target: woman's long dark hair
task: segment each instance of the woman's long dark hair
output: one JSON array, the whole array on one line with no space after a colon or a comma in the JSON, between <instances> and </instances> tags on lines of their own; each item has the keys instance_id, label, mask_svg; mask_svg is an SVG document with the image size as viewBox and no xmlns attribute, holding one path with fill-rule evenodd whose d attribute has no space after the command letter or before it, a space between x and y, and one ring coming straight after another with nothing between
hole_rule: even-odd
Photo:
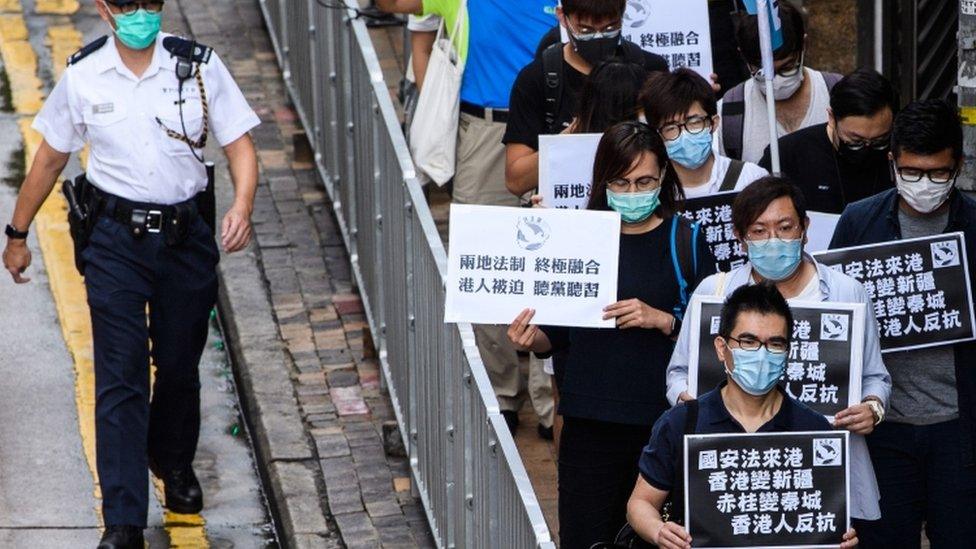
<instances>
[{"instance_id":1,"label":"woman's long dark hair","mask_svg":"<svg viewBox=\"0 0 976 549\"><path fill-rule=\"evenodd\" d=\"M642 66L614 57L597 65L586 79L581 90L574 133L602 133L615 124L637 118L639 107L638 97L648 73Z\"/></svg>"},{"instance_id":2,"label":"woman's long dark hair","mask_svg":"<svg viewBox=\"0 0 976 549\"><path fill-rule=\"evenodd\" d=\"M657 212L663 217L669 217L679 211L684 200L684 194L675 170L669 167L665 169L669 162L665 146L658 133L642 122L629 121L616 124L604 133L597 150L594 163L591 197L587 208L591 210L610 210L606 194L607 183L613 179L623 177L631 170L644 154L654 154L660 167L665 170L665 177L661 184L660 200L661 204Z\"/></svg>"}]
</instances>

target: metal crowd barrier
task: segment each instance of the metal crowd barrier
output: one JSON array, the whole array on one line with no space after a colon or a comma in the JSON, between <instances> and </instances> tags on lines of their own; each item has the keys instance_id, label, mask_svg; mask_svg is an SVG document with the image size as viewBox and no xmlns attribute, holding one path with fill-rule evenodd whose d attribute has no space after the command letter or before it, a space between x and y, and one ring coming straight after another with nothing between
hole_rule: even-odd
<instances>
[{"instance_id":1,"label":"metal crowd barrier","mask_svg":"<svg viewBox=\"0 0 976 549\"><path fill-rule=\"evenodd\" d=\"M397 116L366 26L347 9L329 9L315 0L259 0L288 89L314 150L317 168L334 207L361 293L391 399L409 455L415 487L421 498L438 547L555 548L532 486L500 410L469 326L443 323L447 257L416 175ZM352 0L330 0L334 5Z\"/></svg>"}]
</instances>

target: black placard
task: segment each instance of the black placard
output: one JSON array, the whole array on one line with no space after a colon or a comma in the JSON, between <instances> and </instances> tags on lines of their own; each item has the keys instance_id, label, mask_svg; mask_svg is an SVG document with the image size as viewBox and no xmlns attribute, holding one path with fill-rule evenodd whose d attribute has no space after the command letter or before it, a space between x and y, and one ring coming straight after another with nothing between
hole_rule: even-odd
<instances>
[{"instance_id":1,"label":"black placard","mask_svg":"<svg viewBox=\"0 0 976 549\"><path fill-rule=\"evenodd\" d=\"M738 240L734 237L732 219L732 205L738 193L734 192L727 192L704 197L687 200L684 204L684 211L680 214L690 221L699 224L702 238L706 240L716 260L717 271L728 272L734 268L743 265L747 260L747 252Z\"/></svg>"},{"instance_id":2,"label":"black placard","mask_svg":"<svg viewBox=\"0 0 976 549\"><path fill-rule=\"evenodd\" d=\"M684 441L686 527L695 547L726 548L751 547L838 547L849 527L849 470L848 431L828 431L824 432L703 435L686 435Z\"/></svg>"},{"instance_id":3,"label":"black placard","mask_svg":"<svg viewBox=\"0 0 976 549\"><path fill-rule=\"evenodd\" d=\"M864 330L864 305L823 302L792 305L791 310L794 317L794 326L787 364L781 383L787 393L811 408L829 417L853 404L860 402L861 396L862 354ZM715 387L727 377L712 343L719 331L719 320L722 304L719 298L697 298L693 301L691 318L698 320L697 342L692 336L691 349L698 349L696 362L695 353L691 353L689 369L689 389L693 395L699 395Z\"/></svg>"},{"instance_id":4,"label":"black placard","mask_svg":"<svg viewBox=\"0 0 976 549\"><path fill-rule=\"evenodd\" d=\"M822 263L845 273L862 282L873 302L875 315L878 321L882 352L900 351L949 344L974 339L973 302L964 234L960 232L916 239L904 240L821 252L813 255Z\"/></svg>"}]
</instances>

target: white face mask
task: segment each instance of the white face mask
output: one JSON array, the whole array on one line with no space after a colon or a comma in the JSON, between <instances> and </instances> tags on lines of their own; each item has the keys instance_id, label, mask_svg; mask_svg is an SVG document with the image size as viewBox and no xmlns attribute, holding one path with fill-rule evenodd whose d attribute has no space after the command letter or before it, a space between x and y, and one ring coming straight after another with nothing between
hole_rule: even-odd
<instances>
[{"instance_id":1,"label":"white face mask","mask_svg":"<svg viewBox=\"0 0 976 549\"><path fill-rule=\"evenodd\" d=\"M805 71L802 68L797 74L787 77L776 74L773 80L774 100L779 101L789 99L799 90L803 83ZM765 96L766 92L765 80L760 74L754 77L758 90Z\"/></svg>"},{"instance_id":2,"label":"white face mask","mask_svg":"<svg viewBox=\"0 0 976 549\"><path fill-rule=\"evenodd\" d=\"M773 80L774 100L779 101L788 99L794 95L801 87L805 77L805 71L803 67L805 51L800 53L799 64L799 69L796 74L790 76L774 75ZM766 92L765 78L760 70L753 77L757 86L761 93L765 96Z\"/></svg>"},{"instance_id":3,"label":"white face mask","mask_svg":"<svg viewBox=\"0 0 976 549\"><path fill-rule=\"evenodd\" d=\"M927 175L917 182L907 182L898 174L896 185L901 197L916 211L925 214L935 211L945 203L954 186L954 181L943 183L934 183Z\"/></svg>"}]
</instances>

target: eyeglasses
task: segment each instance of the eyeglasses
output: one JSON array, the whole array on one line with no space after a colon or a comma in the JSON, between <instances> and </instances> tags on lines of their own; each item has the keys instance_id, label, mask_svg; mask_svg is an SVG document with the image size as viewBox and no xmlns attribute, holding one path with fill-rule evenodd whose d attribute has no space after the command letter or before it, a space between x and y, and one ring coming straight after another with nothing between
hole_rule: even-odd
<instances>
[{"instance_id":1,"label":"eyeglasses","mask_svg":"<svg viewBox=\"0 0 976 549\"><path fill-rule=\"evenodd\" d=\"M955 178L957 173L955 169L939 168L926 170L908 167L900 168L895 165L895 170L899 175L903 181L910 183L920 182L923 177L926 177L934 183L945 184L952 182Z\"/></svg>"},{"instance_id":2,"label":"eyeglasses","mask_svg":"<svg viewBox=\"0 0 976 549\"><path fill-rule=\"evenodd\" d=\"M604 38L615 38L620 35L622 28L622 22L617 22L606 26L599 30L586 26L579 30L575 29L571 23L567 20L567 24L575 39L584 42Z\"/></svg>"},{"instance_id":3,"label":"eyeglasses","mask_svg":"<svg viewBox=\"0 0 976 549\"><path fill-rule=\"evenodd\" d=\"M607 182L607 188L614 192L626 192L630 191L632 187L636 187L636 190L642 192L654 190L661 186L661 177L648 176L644 176L632 181L625 178L616 178Z\"/></svg>"},{"instance_id":4,"label":"eyeglasses","mask_svg":"<svg viewBox=\"0 0 976 549\"><path fill-rule=\"evenodd\" d=\"M108 4L118 9L124 14L131 14L139 9L143 9L148 12L153 13L158 13L162 10L164 2L162 1L138 1L132 2L122 5L120 5L113 0L108 0Z\"/></svg>"},{"instance_id":5,"label":"eyeglasses","mask_svg":"<svg viewBox=\"0 0 976 549\"><path fill-rule=\"evenodd\" d=\"M747 240L754 241L766 240L773 237L788 240L792 240L800 237L802 233L802 229L800 225L792 222L785 222L778 227L771 230L763 225L757 225L750 227L747 232Z\"/></svg>"},{"instance_id":6,"label":"eyeglasses","mask_svg":"<svg viewBox=\"0 0 976 549\"><path fill-rule=\"evenodd\" d=\"M672 123L664 125L657 130L659 134L665 141L673 141L679 138L682 131L686 131L691 134L698 134L711 127L711 118L704 116L696 115L686 119L683 123Z\"/></svg>"},{"instance_id":7,"label":"eyeglasses","mask_svg":"<svg viewBox=\"0 0 976 549\"><path fill-rule=\"evenodd\" d=\"M765 347L769 353L776 354L784 354L788 352L789 348L789 342L783 338L772 338L764 342L752 337L736 338L729 336L726 340L736 342L740 349L751 352L757 352L760 348Z\"/></svg>"},{"instance_id":8,"label":"eyeglasses","mask_svg":"<svg viewBox=\"0 0 976 549\"><path fill-rule=\"evenodd\" d=\"M792 63L785 65L778 70L775 71L775 74L783 77L793 77L800 73L803 67L805 52L801 52L798 60L796 60ZM749 70L753 78L765 77L764 75L762 67L756 68L749 64L748 65Z\"/></svg>"},{"instance_id":9,"label":"eyeglasses","mask_svg":"<svg viewBox=\"0 0 976 549\"><path fill-rule=\"evenodd\" d=\"M858 151L867 148L880 152L887 151L890 146L890 137L886 136L875 140L865 141L847 141L840 139L843 146L852 151Z\"/></svg>"}]
</instances>

